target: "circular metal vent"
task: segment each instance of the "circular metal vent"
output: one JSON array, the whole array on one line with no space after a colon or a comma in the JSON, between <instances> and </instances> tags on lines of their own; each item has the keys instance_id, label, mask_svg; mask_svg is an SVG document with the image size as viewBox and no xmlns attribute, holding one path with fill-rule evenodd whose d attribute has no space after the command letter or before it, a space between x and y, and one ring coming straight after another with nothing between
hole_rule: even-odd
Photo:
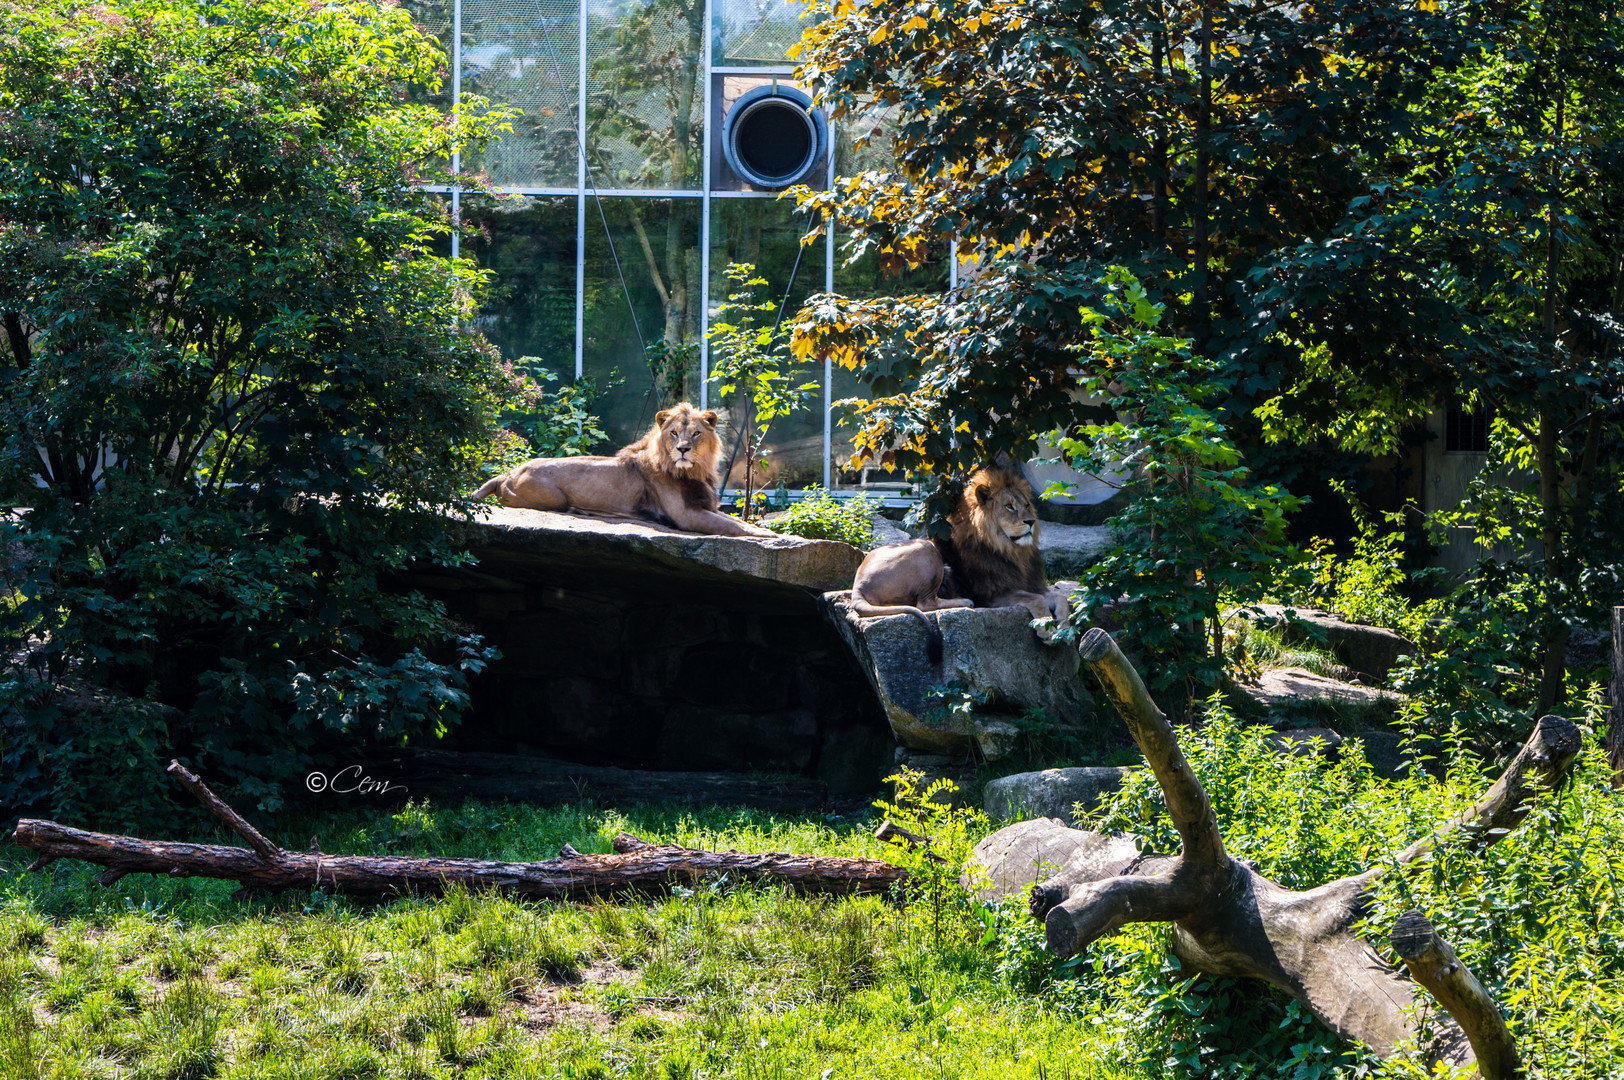
<instances>
[{"instance_id":1,"label":"circular metal vent","mask_svg":"<svg viewBox=\"0 0 1624 1080\"><path fill-rule=\"evenodd\" d=\"M756 87L738 98L723 120L722 141L727 163L740 178L756 186L775 189L787 187L801 181L819 160L827 144L827 124L820 110L812 109L810 97L794 87L776 85Z\"/></svg>"}]
</instances>

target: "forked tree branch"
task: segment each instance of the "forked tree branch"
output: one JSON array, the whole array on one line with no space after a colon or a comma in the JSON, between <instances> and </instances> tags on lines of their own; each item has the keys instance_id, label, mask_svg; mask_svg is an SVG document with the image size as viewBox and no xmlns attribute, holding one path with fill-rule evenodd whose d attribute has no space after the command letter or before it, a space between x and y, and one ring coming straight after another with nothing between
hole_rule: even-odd
<instances>
[{"instance_id":1,"label":"forked tree branch","mask_svg":"<svg viewBox=\"0 0 1624 1080\"><path fill-rule=\"evenodd\" d=\"M1454 821L1445 825L1396 856L1398 865L1406 866L1428 855L1439 840L1464 832L1476 845L1489 846L1517 827L1526 816L1534 798L1559 786L1582 747L1582 733L1570 720L1554 715L1547 715L1539 720L1528 740L1500 777L1476 804Z\"/></svg>"},{"instance_id":2,"label":"forked tree branch","mask_svg":"<svg viewBox=\"0 0 1624 1080\"><path fill-rule=\"evenodd\" d=\"M1080 645L1081 657L1090 666L1130 730L1163 791L1168 810L1181 839L1184 860L1218 868L1229 862L1222 836L1208 796L1180 750L1170 723L1153 701L1135 668L1129 663L1109 633L1097 626L1086 633Z\"/></svg>"},{"instance_id":3,"label":"forked tree branch","mask_svg":"<svg viewBox=\"0 0 1624 1080\"><path fill-rule=\"evenodd\" d=\"M1180 751L1172 728L1108 633L1096 628L1085 634L1080 650L1129 728L1155 776L1184 845L1182 855L1142 853L1131 839L1072 829L1052 818L1012 824L982 841L973 857L988 896L1028 889L1032 913L1043 920L1050 949L1067 956L1130 922L1164 921L1173 924L1172 951L1192 970L1219 976L1259 978L1284 989L1340 1035L1389 1056L1419 1033L1412 999L1418 981L1450 1012L1427 1044L1431 1057L1457 1067L1481 1058L1487 1080L1517 1077L1515 1051L1492 999L1431 930L1407 916L1395 936L1395 948L1408 957L1413 983L1356 933L1376 880L1394 862L1302 892L1283 887L1228 855L1207 793ZM1570 721L1547 715L1500 778L1470 810L1398 856L1399 867L1411 866L1448 834L1466 833L1471 844L1491 845L1525 819L1532 799L1559 786L1581 747L1580 732Z\"/></svg>"}]
</instances>

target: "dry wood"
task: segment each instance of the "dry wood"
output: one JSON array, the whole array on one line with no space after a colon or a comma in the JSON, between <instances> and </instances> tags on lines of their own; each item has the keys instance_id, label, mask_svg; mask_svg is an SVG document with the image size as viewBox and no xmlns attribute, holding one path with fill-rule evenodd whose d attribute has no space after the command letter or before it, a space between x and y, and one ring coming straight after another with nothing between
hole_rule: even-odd
<instances>
[{"instance_id":1,"label":"dry wood","mask_svg":"<svg viewBox=\"0 0 1624 1080\"><path fill-rule=\"evenodd\" d=\"M41 853L35 867L58 858L74 858L109 868L98 880L107 885L132 872L236 880L248 891L268 892L317 887L355 895L438 892L451 885L500 890L513 895L539 899L578 899L619 894L661 892L674 885L727 875L730 879L783 884L802 892L854 894L883 893L906 878L906 871L880 860L777 853L706 852L673 845L654 845L623 833L613 840L614 854L583 854L568 849L555 859L538 862L509 862L456 858L385 856L347 856L285 851L264 838L192 774L173 762L169 773L251 844L250 848L149 840L80 830L49 821L23 819L12 834L18 845Z\"/></svg>"},{"instance_id":2,"label":"dry wood","mask_svg":"<svg viewBox=\"0 0 1624 1080\"><path fill-rule=\"evenodd\" d=\"M1160 785L1184 850L1175 857L1141 852L1127 839L1071 829L1053 818L1022 822L996 833L976 849L993 894L1028 889L1033 914L1044 921L1047 943L1056 954L1067 957L1130 922L1163 921L1173 923L1172 949L1187 967L1213 975L1257 977L1285 989L1341 1036L1366 1044L1384 1057L1416 1034L1411 982L1353 931L1382 867L1303 892L1284 888L1228 855L1207 795L1180 751L1174 731L1110 636L1096 627L1083 638L1081 652L1133 734ZM1386 864L1414 865L1447 833L1465 833L1477 844L1492 844L1522 822L1531 799L1560 783L1580 748L1579 730L1566 719L1547 715L1503 775L1470 811ZM1431 1044L1432 1056L1456 1065L1474 1061L1473 1045L1496 1046L1485 1011L1454 1012L1450 1001L1440 998L1461 1027L1447 1023Z\"/></svg>"},{"instance_id":3,"label":"dry wood","mask_svg":"<svg viewBox=\"0 0 1624 1080\"><path fill-rule=\"evenodd\" d=\"M1421 911L1411 910L1400 916L1391 935L1392 945L1415 980L1428 990L1458 1021L1470 1040L1483 1080L1517 1080L1524 1075L1518 1053L1508 1028L1493 999L1479 981L1461 962L1451 947L1439 937L1431 923Z\"/></svg>"}]
</instances>

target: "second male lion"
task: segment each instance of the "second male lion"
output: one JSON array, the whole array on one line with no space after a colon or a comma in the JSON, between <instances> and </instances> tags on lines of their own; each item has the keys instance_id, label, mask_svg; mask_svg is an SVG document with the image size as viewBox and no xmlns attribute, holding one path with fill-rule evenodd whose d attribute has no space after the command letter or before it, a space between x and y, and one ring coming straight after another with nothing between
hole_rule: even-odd
<instances>
[{"instance_id":1,"label":"second male lion","mask_svg":"<svg viewBox=\"0 0 1624 1080\"><path fill-rule=\"evenodd\" d=\"M474 493L475 500L496 494L504 506L553 511L575 510L612 517L636 518L688 532L713 535L773 537L779 535L720 511L717 468L722 446L715 430L717 413L698 410L685 402L657 413L652 429L612 457L594 456L531 459L488 481Z\"/></svg>"},{"instance_id":2,"label":"second male lion","mask_svg":"<svg viewBox=\"0 0 1624 1080\"><path fill-rule=\"evenodd\" d=\"M1023 478L1009 470L995 467L977 470L970 478L954 511L947 518L951 531L949 539L917 540L884 546L868 554L857 572L851 595L851 609L862 618L907 613L926 623L928 659L938 663L942 654L940 632L924 612L951 607L1024 607L1036 618L1054 617L1057 624L1068 618L1069 608L1064 589L1048 587L1038 542L1039 528L1032 491ZM1044 641L1052 639L1052 629L1038 630ZM945 591L942 587L947 571L952 571Z\"/></svg>"},{"instance_id":3,"label":"second male lion","mask_svg":"<svg viewBox=\"0 0 1624 1080\"><path fill-rule=\"evenodd\" d=\"M1019 473L1000 467L987 467L972 473L954 510L948 516L950 538L933 540L950 572L948 595L970 598L977 607L1026 607L1038 620L1053 615L1058 625L1070 615L1066 590L1049 588L1039 543L1040 529L1033 490Z\"/></svg>"}]
</instances>

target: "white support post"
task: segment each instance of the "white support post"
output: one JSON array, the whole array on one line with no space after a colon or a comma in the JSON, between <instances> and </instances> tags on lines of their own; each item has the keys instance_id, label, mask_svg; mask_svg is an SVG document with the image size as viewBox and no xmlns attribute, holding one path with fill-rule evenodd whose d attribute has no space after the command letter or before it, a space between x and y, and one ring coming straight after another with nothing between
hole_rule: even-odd
<instances>
[{"instance_id":1,"label":"white support post","mask_svg":"<svg viewBox=\"0 0 1624 1080\"><path fill-rule=\"evenodd\" d=\"M587 1L581 0L578 9L578 163L578 172L576 192L577 214L576 228L575 305L575 379L580 380L584 372L584 307L585 295L584 274L586 229L587 129Z\"/></svg>"},{"instance_id":2,"label":"white support post","mask_svg":"<svg viewBox=\"0 0 1624 1080\"><path fill-rule=\"evenodd\" d=\"M823 409L823 486L825 491L832 491L832 360L826 355L823 360L824 372ZM834 221L829 221L825 234L825 271L824 292L830 293L834 292L834 272L836 252L834 233ZM828 139L826 179L828 189L833 190L835 174L835 147L837 143L835 125L831 122L828 127Z\"/></svg>"},{"instance_id":3,"label":"white support post","mask_svg":"<svg viewBox=\"0 0 1624 1080\"><path fill-rule=\"evenodd\" d=\"M699 405L702 411L708 408L708 338L710 298L710 254L712 163L711 157L712 129L712 0L704 0L703 52L699 67L702 80L702 149L701 220L699 233L701 282L698 292L700 300L699 367Z\"/></svg>"},{"instance_id":4,"label":"white support post","mask_svg":"<svg viewBox=\"0 0 1624 1080\"><path fill-rule=\"evenodd\" d=\"M452 108L454 116L460 107L461 78L461 0L453 0L452 13L451 74ZM451 218L451 254L454 259L460 256L460 187L454 179L450 196ZM454 178L460 175L460 144L453 146L451 170Z\"/></svg>"}]
</instances>

